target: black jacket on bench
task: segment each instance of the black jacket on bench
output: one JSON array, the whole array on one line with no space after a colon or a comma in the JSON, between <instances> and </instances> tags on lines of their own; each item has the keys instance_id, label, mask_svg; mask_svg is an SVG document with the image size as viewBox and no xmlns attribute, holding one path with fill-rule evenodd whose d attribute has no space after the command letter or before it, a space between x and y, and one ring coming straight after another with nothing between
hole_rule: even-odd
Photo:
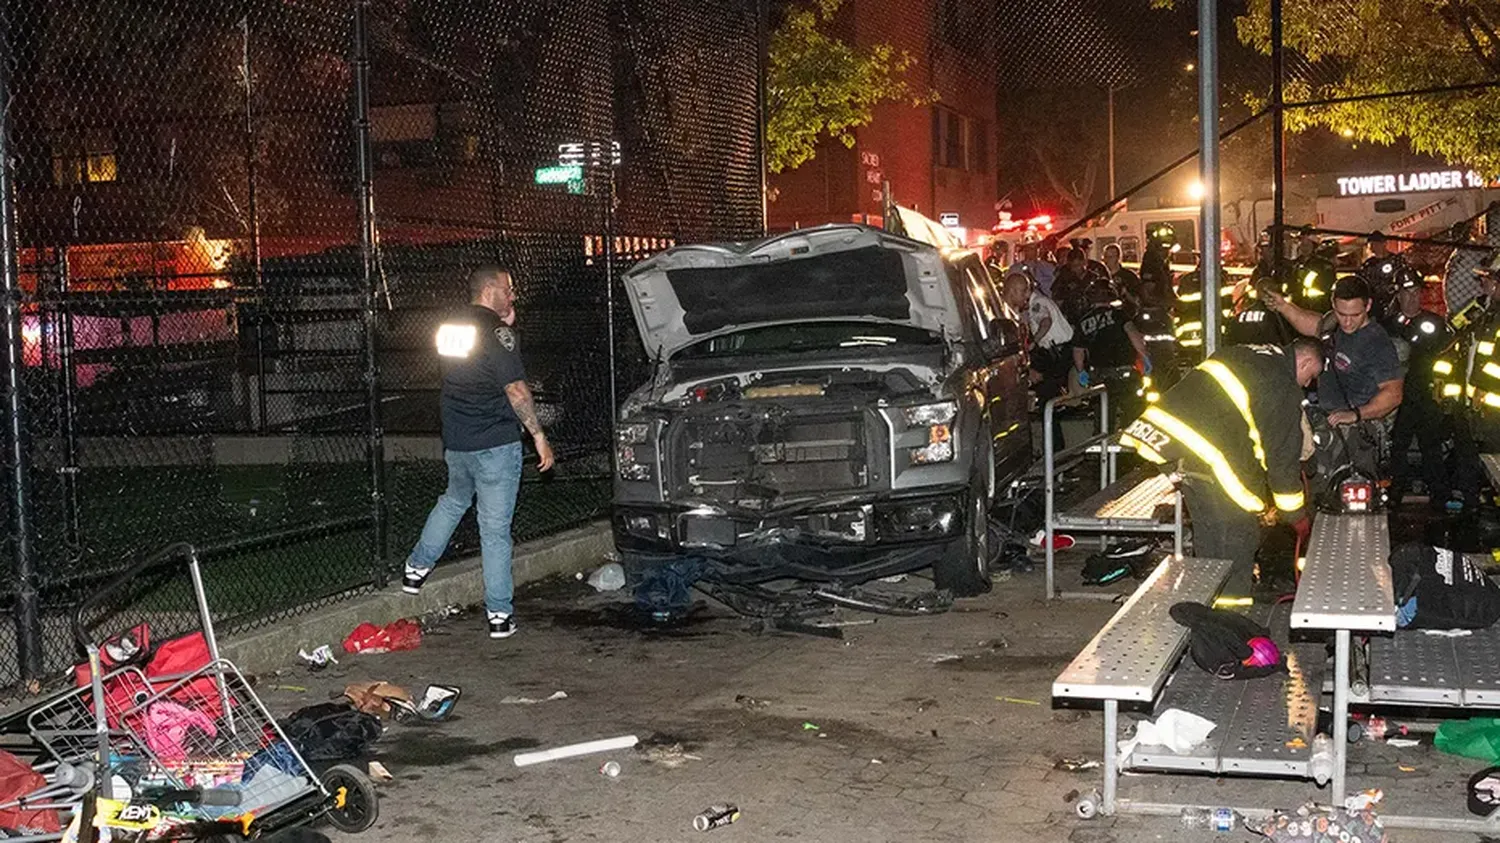
<instances>
[{"instance_id":1,"label":"black jacket on bench","mask_svg":"<svg viewBox=\"0 0 1500 843\"><path fill-rule=\"evenodd\" d=\"M1262 512L1274 505L1288 523L1300 519L1305 505L1301 469L1303 391L1296 381L1294 355L1275 345L1228 346L1193 370L1125 430L1121 442L1151 462L1163 464L1190 456L1209 467L1222 490L1245 511Z\"/></svg>"}]
</instances>

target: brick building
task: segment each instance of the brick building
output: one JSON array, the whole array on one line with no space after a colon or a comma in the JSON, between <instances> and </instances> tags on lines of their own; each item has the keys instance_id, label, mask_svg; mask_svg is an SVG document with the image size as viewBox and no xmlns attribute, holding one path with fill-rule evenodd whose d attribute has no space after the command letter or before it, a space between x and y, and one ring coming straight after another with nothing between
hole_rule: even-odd
<instances>
[{"instance_id":1,"label":"brick building","mask_svg":"<svg viewBox=\"0 0 1500 843\"><path fill-rule=\"evenodd\" d=\"M768 227L772 232L836 221L877 221L881 211L881 184L888 179L895 201L933 218L956 213L961 227L988 232L996 218L994 206L997 195L996 124L997 49L986 22L988 5L977 0L848 0L835 19L831 32L861 47L886 42L916 59L905 77L915 90L936 92L936 103L915 107L907 103L885 103L877 108L873 122L854 131L857 141L852 149L834 140L823 141L816 156L796 169L769 177L773 199L768 206Z\"/></svg>"}]
</instances>

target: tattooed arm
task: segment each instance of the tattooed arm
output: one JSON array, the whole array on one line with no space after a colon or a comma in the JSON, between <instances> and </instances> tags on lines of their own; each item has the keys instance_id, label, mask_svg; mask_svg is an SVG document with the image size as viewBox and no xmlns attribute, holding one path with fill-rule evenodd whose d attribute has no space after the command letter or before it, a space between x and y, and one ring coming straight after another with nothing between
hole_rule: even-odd
<instances>
[{"instance_id":1,"label":"tattooed arm","mask_svg":"<svg viewBox=\"0 0 1500 843\"><path fill-rule=\"evenodd\" d=\"M538 468L543 471L550 470L554 463L553 454L537 416L532 393L525 382L519 380L508 384L505 388L509 402L523 426L532 437L538 453Z\"/></svg>"}]
</instances>

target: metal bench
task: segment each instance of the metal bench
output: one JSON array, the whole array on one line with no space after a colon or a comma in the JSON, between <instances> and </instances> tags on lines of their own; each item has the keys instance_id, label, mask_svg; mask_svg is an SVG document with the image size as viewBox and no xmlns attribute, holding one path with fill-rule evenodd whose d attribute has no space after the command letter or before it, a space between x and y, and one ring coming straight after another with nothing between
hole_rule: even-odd
<instances>
[{"instance_id":1,"label":"metal bench","mask_svg":"<svg viewBox=\"0 0 1500 843\"><path fill-rule=\"evenodd\" d=\"M1170 479L1153 470L1143 468L1117 478L1115 455L1122 450L1117 435L1108 430L1108 395L1104 386L1098 384L1076 395L1056 397L1045 404L1043 415L1045 520L1044 535L1045 557L1045 585L1047 598L1081 596L1114 598L1113 594L1086 594L1060 593L1056 590L1054 537L1059 530L1113 534L1152 533L1171 534L1174 538L1174 554L1183 555L1183 512L1180 495ZM1060 461L1075 460L1090 454L1099 455L1100 489L1074 507L1061 511L1057 508L1056 489ZM1058 407L1097 399L1099 403L1100 433L1059 453L1053 435L1053 421ZM1165 504L1173 507L1173 520L1164 522L1157 518L1158 507Z\"/></svg>"},{"instance_id":2,"label":"metal bench","mask_svg":"<svg viewBox=\"0 0 1500 843\"><path fill-rule=\"evenodd\" d=\"M1104 783L1100 808L1107 814L1115 812L1119 769L1117 749L1119 702L1150 703L1155 699L1186 648L1188 631L1173 620L1167 612L1174 603L1188 601L1209 604L1219 594L1233 564L1227 560L1185 558L1174 555L1163 561L1054 681L1053 698L1103 701L1104 713Z\"/></svg>"},{"instance_id":3,"label":"metal bench","mask_svg":"<svg viewBox=\"0 0 1500 843\"><path fill-rule=\"evenodd\" d=\"M1381 514L1360 515L1320 515L1315 521L1290 620L1292 630L1333 630L1335 641L1332 721L1335 767L1330 804L1341 804L1344 798L1347 763L1347 735L1352 631L1391 632L1395 629L1394 606L1389 565L1389 534L1385 516Z\"/></svg>"}]
</instances>

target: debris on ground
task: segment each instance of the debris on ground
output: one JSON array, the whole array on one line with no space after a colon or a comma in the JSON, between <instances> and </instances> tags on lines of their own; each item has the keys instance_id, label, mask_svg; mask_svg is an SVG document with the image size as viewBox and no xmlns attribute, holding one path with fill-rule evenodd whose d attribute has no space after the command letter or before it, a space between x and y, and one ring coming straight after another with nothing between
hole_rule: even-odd
<instances>
[{"instance_id":1,"label":"debris on ground","mask_svg":"<svg viewBox=\"0 0 1500 843\"><path fill-rule=\"evenodd\" d=\"M626 575L623 567L618 562L611 562L597 568L587 579L587 583L599 592L614 591L622 589L626 583Z\"/></svg>"},{"instance_id":2,"label":"debris on ground","mask_svg":"<svg viewBox=\"0 0 1500 843\"><path fill-rule=\"evenodd\" d=\"M464 615L464 609L459 605L455 603L446 605L420 615L416 619L424 634L442 634L436 629L448 621Z\"/></svg>"},{"instance_id":3,"label":"debris on ground","mask_svg":"<svg viewBox=\"0 0 1500 843\"><path fill-rule=\"evenodd\" d=\"M1137 724L1134 737L1121 742L1122 757L1128 755L1138 743L1163 746L1178 754L1185 754L1203 743L1216 726L1214 722L1193 713L1170 707L1161 713L1156 721L1142 720Z\"/></svg>"},{"instance_id":4,"label":"debris on ground","mask_svg":"<svg viewBox=\"0 0 1500 843\"><path fill-rule=\"evenodd\" d=\"M516 754L513 759L515 766L522 767L550 761L634 747L639 741L636 735L627 735L618 737L591 741L536 751Z\"/></svg>"},{"instance_id":5,"label":"debris on ground","mask_svg":"<svg viewBox=\"0 0 1500 843\"><path fill-rule=\"evenodd\" d=\"M329 762L350 760L368 756L372 745L383 735L384 727L379 718L371 713L360 711L343 702L329 702L301 708L279 722L281 728L290 743L303 758L309 761ZM277 764L287 746L278 743L260 751L264 754L263 763ZM247 769L254 766L247 760Z\"/></svg>"},{"instance_id":6,"label":"debris on ground","mask_svg":"<svg viewBox=\"0 0 1500 843\"><path fill-rule=\"evenodd\" d=\"M394 777L389 771L381 762L372 760L367 763L367 773L372 780L381 781L391 781Z\"/></svg>"},{"instance_id":7,"label":"debris on ground","mask_svg":"<svg viewBox=\"0 0 1500 843\"><path fill-rule=\"evenodd\" d=\"M1071 757L1064 757L1057 760L1053 769L1070 772L1077 772L1095 769L1101 766L1101 762L1097 760Z\"/></svg>"},{"instance_id":8,"label":"debris on ground","mask_svg":"<svg viewBox=\"0 0 1500 843\"><path fill-rule=\"evenodd\" d=\"M285 691L301 693L305 693L309 690L305 686L281 684L273 684L266 687L270 690L277 691Z\"/></svg>"},{"instance_id":9,"label":"debris on ground","mask_svg":"<svg viewBox=\"0 0 1500 843\"><path fill-rule=\"evenodd\" d=\"M409 712L415 709L409 693L401 687L385 681L350 684L345 688L344 695L357 710L381 717L393 716L398 709L405 709Z\"/></svg>"},{"instance_id":10,"label":"debris on ground","mask_svg":"<svg viewBox=\"0 0 1500 843\"><path fill-rule=\"evenodd\" d=\"M908 575L903 573L891 576L879 578L879 582L894 584L904 582L908 577Z\"/></svg>"},{"instance_id":11,"label":"debris on ground","mask_svg":"<svg viewBox=\"0 0 1500 843\"><path fill-rule=\"evenodd\" d=\"M767 700L759 699L741 694L735 696L735 703L747 709L763 709L768 707L772 704Z\"/></svg>"},{"instance_id":12,"label":"debris on ground","mask_svg":"<svg viewBox=\"0 0 1500 843\"><path fill-rule=\"evenodd\" d=\"M693 821L694 828L700 832L704 832L736 822L740 817L740 812L738 808L731 804L712 805L696 816Z\"/></svg>"},{"instance_id":13,"label":"debris on ground","mask_svg":"<svg viewBox=\"0 0 1500 843\"><path fill-rule=\"evenodd\" d=\"M431 684L426 687L416 707L416 712L421 718L431 721L439 721L447 719L451 715L462 690L457 686Z\"/></svg>"},{"instance_id":14,"label":"debris on ground","mask_svg":"<svg viewBox=\"0 0 1500 843\"><path fill-rule=\"evenodd\" d=\"M1039 706L1042 704L1039 701L1021 698L1017 698L1002 696L996 696L996 700L1008 703L1035 706Z\"/></svg>"},{"instance_id":15,"label":"debris on ground","mask_svg":"<svg viewBox=\"0 0 1500 843\"><path fill-rule=\"evenodd\" d=\"M313 670L319 670L330 664L339 664L329 645L325 644L316 648L310 653L303 649L299 650L298 656L310 665Z\"/></svg>"},{"instance_id":16,"label":"debris on ground","mask_svg":"<svg viewBox=\"0 0 1500 843\"><path fill-rule=\"evenodd\" d=\"M809 722L802 722L802 730L807 731L819 731L821 727L813 723Z\"/></svg>"},{"instance_id":17,"label":"debris on ground","mask_svg":"<svg viewBox=\"0 0 1500 843\"><path fill-rule=\"evenodd\" d=\"M811 624L787 617L765 618L761 619L759 632L765 633L775 631L805 634L838 640L844 639L843 629L816 624Z\"/></svg>"},{"instance_id":18,"label":"debris on ground","mask_svg":"<svg viewBox=\"0 0 1500 843\"><path fill-rule=\"evenodd\" d=\"M350 653L378 654L390 652L415 649L420 646L422 637L421 627L413 620L402 618L383 627L367 622L360 623L343 642L343 648Z\"/></svg>"},{"instance_id":19,"label":"debris on ground","mask_svg":"<svg viewBox=\"0 0 1500 843\"><path fill-rule=\"evenodd\" d=\"M618 762L611 760L602 765L598 771L603 775L610 778L617 778L621 772L621 766Z\"/></svg>"},{"instance_id":20,"label":"debris on ground","mask_svg":"<svg viewBox=\"0 0 1500 843\"><path fill-rule=\"evenodd\" d=\"M498 703L509 705L528 705L557 700L567 699L569 695L564 691L560 690L547 697L542 699L538 699L521 696L507 696L502 698Z\"/></svg>"},{"instance_id":21,"label":"debris on ground","mask_svg":"<svg viewBox=\"0 0 1500 843\"><path fill-rule=\"evenodd\" d=\"M673 743L668 745L658 744L643 747L641 751L647 761L671 768L676 768L691 760L695 761L703 759L699 756L685 752L681 743Z\"/></svg>"},{"instance_id":22,"label":"debris on ground","mask_svg":"<svg viewBox=\"0 0 1500 843\"><path fill-rule=\"evenodd\" d=\"M1350 795L1345 799L1344 808L1349 811L1354 812L1368 810L1380 803L1383 798L1383 790L1379 788L1365 790L1361 793Z\"/></svg>"}]
</instances>

